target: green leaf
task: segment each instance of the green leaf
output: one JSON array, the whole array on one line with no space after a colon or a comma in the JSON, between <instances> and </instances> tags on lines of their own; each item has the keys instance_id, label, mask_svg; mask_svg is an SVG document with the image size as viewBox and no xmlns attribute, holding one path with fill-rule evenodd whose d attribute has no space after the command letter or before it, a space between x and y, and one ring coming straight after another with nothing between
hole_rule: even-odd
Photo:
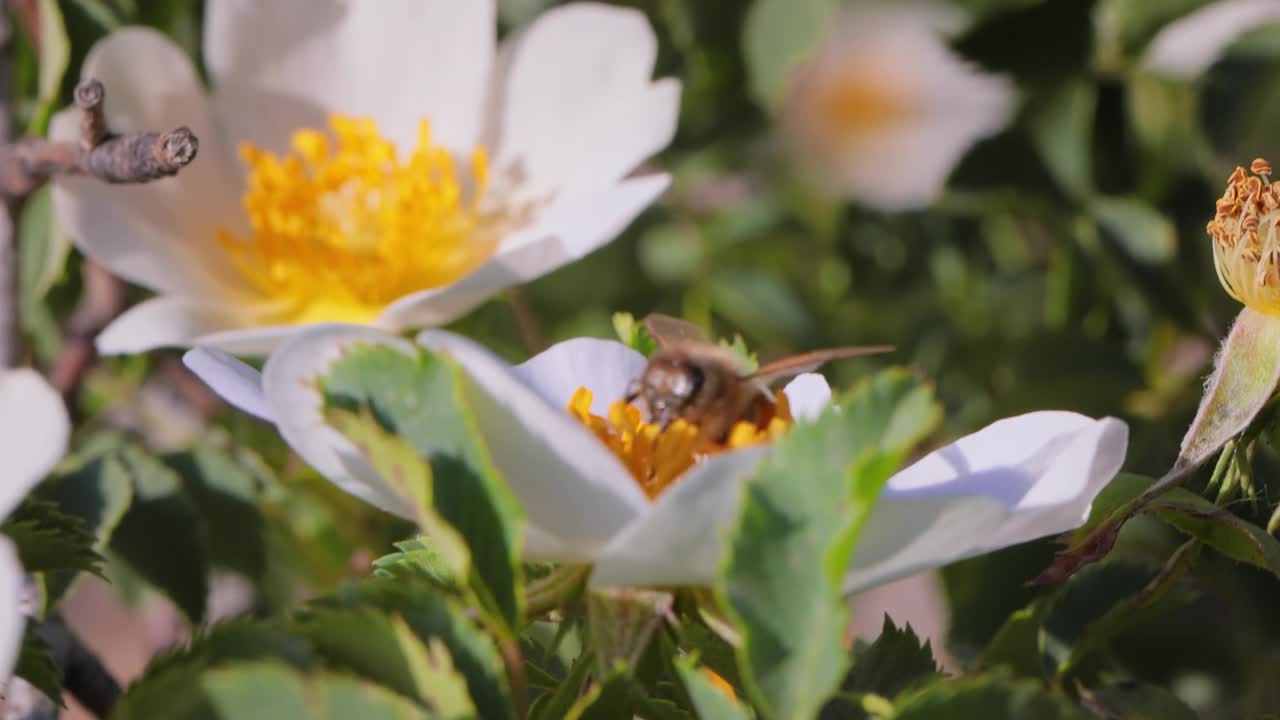
<instances>
[{"instance_id":1,"label":"green leaf","mask_svg":"<svg viewBox=\"0 0 1280 720\"><path fill-rule=\"evenodd\" d=\"M911 693L897 702L894 720L1044 720L1085 720L1092 716L1067 701L1042 689L1038 683L1012 680L1000 673L948 683L936 683Z\"/></svg>"},{"instance_id":2,"label":"green leaf","mask_svg":"<svg viewBox=\"0 0 1280 720\"><path fill-rule=\"evenodd\" d=\"M1135 260L1146 265L1161 265L1172 261L1177 255L1177 236L1176 229L1171 221L1157 210L1138 198L1096 196L1089 203L1089 211L1104 233L1118 242L1127 254Z\"/></svg>"},{"instance_id":3,"label":"green leaf","mask_svg":"<svg viewBox=\"0 0 1280 720\"><path fill-rule=\"evenodd\" d=\"M480 717L489 718L511 717L513 713L502 663L491 639L479 631L455 601L442 595L424 574L409 567L399 567L393 575L371 577L333 596L315 600L308 613L373 609L385 616L393 616L416 634L419 640L427 645L436 640L443 641L451 657L452 664L464 678ZM326 626L306 623L304 616L298 627L317 644L325 658L341 667L357 670L374 681L386 682L370 649L362 647L361 635L333 632Z\"/></svg>"},{"instance_id":4,"label":"green leaf","mask_svg":"<svg viewBox=\"0 0 1280 720\"><path fill-rule=\"evenodd\" d=\"M332 667L350 672L425 704L444 717L468 717L475 713L464 678L455 670L448 648L438 634L420 638L401 616L378 612L370 607L315 607L303 614L292 628L312 642L317 652Z\"/></svg>"},{"instance_id":5,"label":"green leaf","mask_svg":"<svg viewBox=\"0 0 1280 720\"><path fill-rule=\"evenodd\" d=\"M43 693L60 707L65 707L62 698L62 675L52 659L48 645L36 631L36 624L32 619L26 619L23 640L14 670L15 674Z\"/></svg>"},{"instance_id":6,"label":"green leaf","mask_svg":"<svg viewBox=\"0 0 1280 720\"><path fill-rule=\"evenodd\" d=\"M182 479L164 463L137 447L127 447L118 454L133 479L133 503L117 525L110 541L111 550L128 564L137 574L170 597L193 624L203 620L208 592L209 550L201 515L185 491ZM162 542L164 551L157 553L157 542Z\"/></svg>"},{"instance_id":7,"label":"green leaf","mask_svg":"<svg viewBox=\"0 0 1280 720\"><path fill-rule=\"evenodd\" d=\"M1074 671L1085 657L1139 621L1163 611L1164 607L1155 604L1153 584L1160 576L1154 569L1129 563L1113 562L1089 568L1069 579L1050 603L1044 617L1041 645L1053 661L1048 669L1063 677Z\"/></svg>"},{"instance_id":8,"label":"green leaf","mask_svg":"<svg viewBox=\"0 0 1280 720\"><path fill-rule=\"evenodd\" d=\"M1092 15L1093 2L1089 0L1046 0L1041 2L1029 3L984 17L953 44L960 53L990 71L1012 74L1022 84L1043 88L1053 87L1088 66L1095 34Z\"/></svg>"},{"instance_id":9,"label":"green leaf","mask_svg":"<svg viewBox=\"0 0 1280 720\"><path fill-rule=\"evenodd\" d=\"M233 570L256 582L264 576L267 562L266 529L259 507L260 483L255 473L227 452L207 446L165 455L160 459L182 478L185 490L202 518L208 543L210 561L212 565Z\"/></svg>"},{"instance_id":10,"label":"green leaf","mask_svg":"<svg viewBox=\"0 0 1280 720\"><path fill-rule=\"evenodd\" d=\"M1086 197L1093 191L1093 171L1091 155L1091 145L1098 91L1094 83L1080 80L1066 83L1028 111L1028 123L1032 138L1046 166L1060 186L1077 199Z\"/></svg>"},{"instance_id":11,"label":"green leaf","mask_svg":"<svg viewBox=\"0 0 1280 720\"><path fill-rule=\"evenodd\" d=\"M383 564L405 560L415 561L417 566L427 571L444 587L463 588L471 571L471 557L466 541L435 511L433 501L433 480L430 468L415 448L402 438L387 432L367 407L355 413L337 409L328 412L328 422L356 445L383 477L389 478L403 496L414 500L417 524L425 533L424 539L417 542L421 549L395 560L387 559Z\"/></svg>"},{"instance_id":12,"label":"green leaf","mask_svg":"<svg viewBox=\"0 0 1280 720\"><path fill-rule=\"evenodd\" d=\"M934 660L930 642L926 640L923 644L909 624L899 629L886 613L881 633L871 645L855 653L854 666L842 687L844 691L856 693L873 693L890 698L896 696L908 688L939 676L942 672Z\"/></svg>"},{"instance_id":13,"label":"green leaf","mask_svg":"<svg viewBox=\"0 0 1280 720\"><path fill-rule=\"evenodd\" d=\"M23 207L18 227L19 265L20 318L24 332L30 336L42 358L54 354L61 342L60 327L45 301L46 296L55 283L63 277L71 245L69 236L60 229L53 215L50 187L42 187L30 195Z\"/></svg>"},{"instance_id":14,"label":"green leaf","mask_svg":"<svg viewBox=\"0 0 1280 720\"><path fill-rule=\"evenodd\" d=\"M1004 668L1018 677L1040 678L1044 675L1047 661L1041 641L1043 619L1049 603L1048 598L1039 598L1026 607L1014 612L1000 628L978 661L978 667L984 669Z\"/></svg>"},{"instance_id":15,"label":"green leaf","mask_svg":"<svg viewBox=\"0 0 1280 720\"><path fill-rule=\"evenodd\" d=\"M699 663L717 674L736 689L744 686L738 669L735 647L702 622L690 618L677 627L679 645L682 650L698 653ZM711 598L706 602L699 602L700 606L710 604Z\"/></svg>"},{"instance_id":16,"label":"green leaf","mask_svg":"<svg viewBox=\"0 0 1280 720\"><path fill-rule=\"evenodd\" d=\"M1197 539L1236 561L1247 563L1280 577L1280 543L1263 529L1193 493L1179 489L1175 489L1150 502L1145 509L1180 531Z\"/></svg>"},{"instance_id":17,"label":"green leaf","mask_svg":"<svg viewBox=\"0 0 1280 720\"><path fill-rule=\"evenodd\" d=\"M743 633L741 656L749 692L769 717L810 718L842 680L850 660L841 642L849 615L841 586L862 528L885 482L904 460L907 452L935 426L941 414L930 389L904 370L886 370L868 378L812 424L798 424L774 446L746 486L738 523L730 538L731 555L722 572L717 589Z\"/></svg>"},{"instance_id":18,"label":"green leaf","mask_svg":"<svg viewBox=\"0 0 1280 720\"><path fill-rule=\"evenodd\" d=\"M36 491L38 497L55 503L61 512L80 518L86 531L93 535L92 549L99 554L105 550L117 525L131 504L133 495L132 479L123 461L109 453L92 456L46 482ZM76 570L47 572L43 578L46 610L55 605L70 589L81 575Z\"/></svg>"},{"instance_id":19,"label":"green leaf","mask_svg":"<svg viewBox=\"0 0 1280 720\"><path fill-rule=\"evenodd\" d=\"M13 541L24 569L30 573L65 571L79 572L84 571L100 574L101 556L94 550L95 538L85 527L82 518L62 512L54 502L28 497L0 525L0 530Z\"/></svg>"},{"instance_id":20,"label":"green leaf","mask_svg":"<svg viewBox=\"0 0 1280 720\"><path fill-rule=\"evenodd\" d=\"M530 711L530 720L559 720L568 716L575 703L581 695L595 664L590 652L586 651L580 654L571 667L569 673L553 692L540 696L533 704Z\"/></svg>"},{"instance_id":21,"label":"green leaf","mask_svg":"<svg viewBox=\"0 0 1280 720\"><path fill-rule=\"evenodd\" d=\"M70 60L70 45L59 4L56 0L38 0L37 9L39 16L39 40L36 45L39 49L36 109L27 127L27 135L44 135L49 119L56 108L63 79Z\"/></svg>"},{"instance_id":22,"label":"green leaf","mask_svg":"<svg viewBox=\"0 0 1280 720\"><path fill-rule=\"evenodd\" d=\"M632 314L623 312L613 313L612 321L615 332L621 342L647 357L657 349L657 343L649 334L643 323L636 320Z\"/></svg>"},{"instance_id":23,"label":"green leaf","mask_svg":"<svg viewBox=\"0 0 1280 720\"><path fill-rule=\"evenodd\" d=\"M635 716L635 687L631 677L629 668L624 664L619 664L599 682L588 689L573 705L564 716L564 720L611 720Z\"/></svg>"},{"instance_id":24,"label":"green leaf","mask_svg":"<svg viewBox=\"0 0 1280 720\"><path fill-rule=\"evenodd\" d=\"M717 685L707 673L712 671L696 666L692 658L681 658L676 660L675 666L681 680L692 701L698 717L702 720L749 720L752 716L749 710L733 696Z\"/></svg>"},{"instance_id":25,"label":"green leaf","mask_svg":"<svg viewBox=\"0 0 1280 720\"><path fill-rule=\"evenodd\" d=\"M418 571L431 581L434 586L446 592L458 593L465 581L465 577L459 577L459 562L456 553L465 553L465 545L437 542L443 533L436 533L433 537L424 536L395 543L398 552L386 555L374 561L375 572L392 577L402 570L408 568ZM464 560L460 566L465 574L466 564Z\"/></svg>"},{"instance_id":26,"label":"green leaf","mask_svg":"<svg viewBox=\"0 0 1280 720\"><path fill-rule=\"evenodd\" d=\"M523 619L520 562L523 517L519 504L491 462L488 451L476 431L476 418L469 404L468 377L452 362L421 352L415 356L380 347L353 347L329 368L328 374L320 380L330 417L352 418L363 407L388 432L398 436L429 461L429 491L419 477L415 482L424 489L411 497L430 497L432 508L464 539L469 550L471 585L492 617L505 625L512 640Z\"/></svg>"},{"instance_id":27,"label":"green leaf","mask_svg":"<svg viewBox=\"0 0 1280 720\"><path fill-rule=\"evenodd\" d=\"M940 570L950 610L950 620L946 647L955 656L963 660L977 659L991 642L1011 615L1034 601L1040 590L1026 586L1027 578L1034 578L1053 558L1053 546L1043 542L1031 542L999 550L945 566ZM1000 593L991 593L991 587L1003 588Z\"/></svg>"},{"instance_id":28,"label":"green leaf","mask_svg":"<svg viewBox=\"0 0 1280 720\"><path fill-rule=\"evenodd\" d=\"M176 692L155 707L161 714L144 714L131 707L117 708L112 715L113 719L166 717L175 720L203 720L259 717L308 718L315 720L407 720L421 718L425 715L421 707L389 691L346 676L327 673L304 674L284 663L269 660L242 663L208 670L194 679L191 685Z\"/></svg>"},{"instance_id":29,"label":"green leaf","mask_svg":"<svg viewBox=\"0 0 1280 720\"><path fill-rule=\"evenodd\" d=\"M1090 508L1089 516L1084 523L1070 534L1073 542L1084 537L1095 528L1106 521L1118 509L1137 498L1155 482L1153 478L1132 473L1118 473L1096 496Z\"/></svg>"},{"instance_id":30,"label":"green leaf","mask_svg":"<svg viewBox=\"0 0 1280 720\"><path fill-rule=\"evenodd\" d=\"M1121 527L1151 499L1164 492L1221 450L1226 443L1248 429L1270 400L1280 380L1280 317L1266 316L1247 308L1242 309L1218 354L1197 414L1182 441L1178 457L1170 470L1142 494L1117 508L1104 520L1082 537L1077 537L1036 580L1037 583L1059 582L1085 566L1104 557L1113 545Z\"/></svg>"},{"instance_id":31,"label":"green leaf","mask_svg":"<svg viewBox=\"0 0 1280 720\"><path fill-rule=\"evenodd\" d=\"M743 51L752 97L765 109L774 110L781 100L790 74L796 66L815 50L840 8L839 0L755 0L747 14L742 39Z\"/></svg>"},{"instance_id":32,"label":"green leaf","mask_svg":"<svg viewBox=\"0 0 1280 720\"><path fill-rule=\"evenodd\" d=\"M104 33L115 29L124 23L116 11L107 0L70 0L70 2L101 28Z\"/></svg>"},{"instance_id":33,"label":"green leaf","mask_svg":"<svg viewBox=\"0 0 1280 720\"><path fill-rule=\"evenodd\" d=\"M1132 720L1198 720L1200 716L1177 697L1166 689L1151 685L1133 685L1093 688L1082 692L1084 703L1104 717Z\"/></svg>"},{"instance_id":34,"label":"green leaf","mask_svg":"<svg viewBox=\"0 0 1280 720\"><path fill-rule=\"evenodd\" d=\"M865 697L892 698L906 690L942 676L941 671L934 660L930 643L926 641L923 645L909 624L900 630L886 613L881 634L870 646L859 642L855 648L854 665L842 683L839 694L825 705L818 717L822 720L830 718L863 717Z\"/></svg>"},{"instance_id":35,"label":"green leaf","mask_svg":"<svg viewBox=\"0 0 1280 720\"><path fill-rule=\"evenodd\" d=\"M1179 477L1202 464L1219 451L1226 442L1246 429L1271 398L1280 382L1280 318L1260 314L1246 307L1242 309L1216 357L1215 366L1195 418L1183 439L1177 461L1161 483L1165 483L1169 477Z\"/></svg>"},{"instance_id":36,"label":"green leaf","mask_svg":"<svg viewBox=\"0 0 1280 720\"><path fill-rule=\"evenodd\" d=\"M216 625L195 635L189 645L158 656L151 661L143 675L126 689L113 709L112 718L143 718L171 717L175 704L186 699L208 670L231 665L242 666L253 661L270 660L304 670L314 668L316 664L305 639L285 633L275 622L237 620Z\"/></svg>"}]
</instances>

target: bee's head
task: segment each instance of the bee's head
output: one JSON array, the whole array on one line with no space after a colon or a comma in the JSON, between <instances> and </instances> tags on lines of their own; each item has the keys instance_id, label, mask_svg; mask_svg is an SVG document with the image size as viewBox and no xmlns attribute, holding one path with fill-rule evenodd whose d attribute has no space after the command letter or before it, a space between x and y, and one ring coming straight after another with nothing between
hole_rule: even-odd
<instances>
[{"instance_id":1,"label":"bee's head","mask_svg":"<svg viewBox=\"0 0 1280 720\"><path fill-rule=\"evenodd\" d=\"M677 418L694 402L703 386L706 376L704 370L682 353L660 351L651 358L643 373L631 383L626 397L627 403L640 399L649 415L649 419L664 428Z\"/></svg>"}]
</instances>

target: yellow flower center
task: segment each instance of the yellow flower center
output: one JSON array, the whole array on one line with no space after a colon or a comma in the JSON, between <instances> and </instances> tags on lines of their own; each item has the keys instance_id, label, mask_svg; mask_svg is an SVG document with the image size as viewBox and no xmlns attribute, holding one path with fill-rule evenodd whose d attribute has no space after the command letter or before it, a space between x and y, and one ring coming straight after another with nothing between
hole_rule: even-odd
<instances>
[{"instance_id":1,"label":"yellow flower center","mask_svg":"<svg viewBox=\"0 0 1280 720\"><path fill-rule=\"evenodd\" d=\"M1280 237L1277 229L1280 225L1280 182L1270 182L1271 165L1263 159L1255 159L1251 165L1252 176L1238 166L1228 180L1228 187L1216 205L1215 216L1206 226L1213 243L1215 266L1222 285L1231 296L1258 312L1271 315L1280 315Z\"/></svg>"},{"instance_id":2,"label":"yellow flower center","mask_svg":"<svg viewBox=\"0 0 1280 720\"><path fill-rule=\"evenodd\" d=\"M906 113L902 100L885 78L870 73L849 71L841 74L832 80L816 99L818 116L831 132L843 137L854 137L897 125Z\"/></svg>"},{"instance_id":3,"label":"yellow flower center","mask_svg":"<svg viewBox=\"0 0 1280 720\"><path fill-rule=\"evenodd\" d=\"M217 238L246 277L278 306L276 321L286 323L327 321L370 322L390 303L413 292L447 285L466 275L492 255L503 225L498 214L483 212L481 204L486 189L488 162L484 149L475 149L465 173L460 173L449 150L432 145L428 121L420 123L417 148L406 158L400 158L393 143L381 136L372 120L333 116L328 120L333 137L313 129L296 130L291 139L292 153L281 157L246 143L240 152L250 174L243 204L252 226L252 237L240 238L221 230Z\"/></svg>"},{"instance_id":4,"label":"yellow flower center","mask_svg":"<svg viewBox=\"0 0 1280 720\"><path fill-rule=\"evenodd\" d=\"M568 406L569 411L588 428L620 459L649 498L656 498L701 459L716 453L772 441L784 433L793 422L785 395L779 392L776 403L766 404L759 417L752 421L738 421L722 442L699 432L699 427L680 418L663 428L655 423L644 421L642 411L634 405L617 400L610 407L606 418L591 413L593 394L589 389L580 387L575 392Z\"/></svg>"}]
</instances>

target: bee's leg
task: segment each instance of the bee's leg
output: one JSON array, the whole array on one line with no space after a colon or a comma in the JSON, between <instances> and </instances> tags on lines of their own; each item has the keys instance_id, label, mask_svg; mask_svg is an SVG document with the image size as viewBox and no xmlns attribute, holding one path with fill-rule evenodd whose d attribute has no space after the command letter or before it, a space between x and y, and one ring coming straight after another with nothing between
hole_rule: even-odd
<instances>
[{"instance_id":1,"label":"bee's leg","mask_svg":"<svg viewBox=\"0 0 1280 720\"><path fill-rule=\"evenodd\" d=\"M627 404L633 404L635 400L639 397L642 391L642 385L637 377L628 384L623 400Z\"/></svg>"}]
</instances>

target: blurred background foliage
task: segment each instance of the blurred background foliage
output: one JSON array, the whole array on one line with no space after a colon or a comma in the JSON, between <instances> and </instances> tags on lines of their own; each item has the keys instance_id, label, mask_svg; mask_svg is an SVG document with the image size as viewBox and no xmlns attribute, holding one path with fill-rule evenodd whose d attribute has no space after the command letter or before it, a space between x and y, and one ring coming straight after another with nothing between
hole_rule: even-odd
<instances>
[{"instance_id":1,"label":"blurred background foliage","mask_svg":"<svg viewBox=\"0 0 1280 720\"><path fill-rule=\"evenodd\" d=\"M1157 477L1170 465L1194 411L1214 349L1240 307L1218 285L1204 226L1232 168L1260 156L1280 159L1280 23L1244 32L1199 79L1170 79L1142 67L1141 56L1162 27L1210 3L1203 0L951 0L966 22L951 38L952 49L979 67L1014 78L1020 99L1011 124L967 153L934 206L891 214L823 195L805 180L780 141L769 100L783 57L813 44L838 0L631 0L651 20L661 41L657 75L679 77L684 87L677 140L653 162L675 176L671 192L605 250L482 307L454 325L516 360L536 345L579 335L611 336L614 311L679 313L727 335L738 333L763 357L825 346L888 342L899 348L891 358L842 363L829 370L835 385L844 386L879 363L913 364L933 380L948 412L939 442L1006 415L1052 407L1121 417L1131 425L1128 471ZM270 427L227 411L210 424L177 422L185 407L172 353L106 361L81 392L79 450L47 488L48 497L70 508L73 484L96 489L92 515L114 526L106 571L118 591L138 598L159 589L194 620L204 617L209 568L234 571L253 582L258 612L273 613L361 574L410 529L344 495L289 457ZM995 637L1017 631L1009 617L1024 607L1042 613L1044 664L1025 673L1092 683L1100 676L1162 686L1208 717L1259 717L1280 707L1280 688L1273 680L1280 653L1280 583L1272 573L1208 553L1171 593L1101 638L1081 657L1054 655L1161 569L1183 538L1149 517L1128 526L1112 560L1061 588L1024 588L1049 561L1054 546L1041 541L959 564L943 571L951 618L947 649L962 663L979 663ZM170 35L200 63L202 3L197 0L36 0L8 3L15 16L17 127L42 132L51 111L68 104L79 64L94 41L123 24L147 24ZM48 199L39 193L26 205L22 226L24 322L36 355L47 361L59 351L61 324L81 296L80 261L50 218ZM1231 511L1262 526L1280 497L1279 461L1259 457L1260 503L1233 503ZM499 0L503 33L524 24L553 1ZM155 564L146 529L169 527L185 562ZM38 37L20 18L39 13Z\"/></svg>"}]
</instances>

